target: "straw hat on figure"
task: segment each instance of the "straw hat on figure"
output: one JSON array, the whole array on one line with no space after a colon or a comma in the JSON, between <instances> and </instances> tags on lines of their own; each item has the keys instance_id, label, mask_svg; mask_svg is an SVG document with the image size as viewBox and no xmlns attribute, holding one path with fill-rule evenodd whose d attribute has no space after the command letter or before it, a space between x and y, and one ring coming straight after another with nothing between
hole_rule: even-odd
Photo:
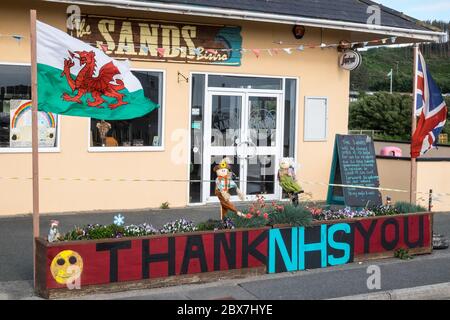
<instances>
[{"instance_id":1,"label":"straw hat on figure","mask_svg":"<svg viewBox=\"0 0 450 320\"><path fill-rule=\"evenodd\" d=\"M220 202L221 208L221 219L223 220L226 216L229 210L235 213L239 216L244 216L234 205L230 200L231 196L229 190L235 188L238 195L241 200L244 200L245 198L235 182L234 182L232 178L232 174L231 170L229 166L229 159L225 158L219 164L214 167L213 171L216 173L217 177L215 181L215 194L218 198Z\"/></svg>"},{"instance_id":2,"label":"straw hat on figure","mask_svg":"<svg viewBox=\"0 0 450 320\"><path fill-rule=\"evenodd\" d=\"M279 165L280 167L278 171L278 175L279 183L284 192L288 194L293 204L296 206L298 205L298 195L304 192L299 184L296 179L295 171L292 159L288 158L282 158Z\"/></svg>"}]
</instances>

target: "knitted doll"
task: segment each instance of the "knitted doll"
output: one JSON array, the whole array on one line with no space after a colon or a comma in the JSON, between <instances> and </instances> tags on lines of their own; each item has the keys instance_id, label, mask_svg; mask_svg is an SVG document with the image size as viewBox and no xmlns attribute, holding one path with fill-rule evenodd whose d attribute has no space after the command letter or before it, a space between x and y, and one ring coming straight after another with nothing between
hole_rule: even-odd
<instances>
[{"instance_id":1,"label":"knitted doll","mask_svg":"<svg viewBox=\"0 0 450 320\"><path fill-rule=\"evenodd\" d=\"M291 199L292 203L296 206L298 205L298 195L304 192L296 180L295 170L293 166L290 158L283 158L280 162L280 167L278 171L278 175L279 183L284 192L288 194Z\"/></svg>"},{"instance_id":2,"label":"knitted doll","mask_svg":"<svg viewBox=\"0 0 450 320\"><path fill-rule=\"evenodd\" d=\"M241 200L245 200L245 197L231 177L231 170L227 161L227 159L223 159L220 164L215 166L213 170L216 173L217 177L215 181L216 184L215 189L215 194L218 198L220 202L221 208L221 217L222 221L225 218L228 211L231 211L235 213L240 216L244 216L234 205L230 200L231 194L230 196L229 190L235 188L238 195Z\"/></svg>"}]
</instances>

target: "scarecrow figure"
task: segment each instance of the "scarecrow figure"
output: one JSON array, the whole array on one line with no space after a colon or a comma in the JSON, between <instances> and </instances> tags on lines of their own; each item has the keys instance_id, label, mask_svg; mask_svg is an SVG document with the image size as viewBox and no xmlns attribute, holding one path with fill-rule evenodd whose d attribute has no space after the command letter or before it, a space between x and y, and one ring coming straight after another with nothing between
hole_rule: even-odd
<instances>
[{"instance_id":1,"label":"scarecrow figure","mask_svg":"<svg viewBox=\"0 0 450 320\"><path fill-rule=\"evenodd\" d=\"M279 165L280 167L278 171L278 175L279 183L284 192L286 192L294 205L297 206L298 204L298 195L304 192L299 184L296 180L295 170L291 158L282 158Z\"/></svg>"},{"instance_id":2,"label":"scarecrow figure","mask_svg":"<svg viewBox=\"0 0 450 320\"><path fill-rule=\"evenodd\" d=\"M49 233L48 234L48 242L55 242L59 240L60 236L60 234L58 229L59 221L55 220L51 220Z\"/></svg>"},{"instance_id":3,"label":"scarecrow figure","mask_svg":"<svg viewBox=\"0 0 450 320\"><path fill-rule=\"evenodd\" d=\"M244 216L234 205L230 200L231 194L230 196L229 190L235 188L238 195L241 200L244 200L245 198L235 182L232 179L231 175L232 173L228 163L229 160L225 158L220 163L220 164L215 166L213 170L216 173L217 177L215 181L215 194L218 198L220 202L221 206L221 217L222 221L225 218L228 211L231 211L235 213L239 216Z\"/></svg>"}]
</instances>

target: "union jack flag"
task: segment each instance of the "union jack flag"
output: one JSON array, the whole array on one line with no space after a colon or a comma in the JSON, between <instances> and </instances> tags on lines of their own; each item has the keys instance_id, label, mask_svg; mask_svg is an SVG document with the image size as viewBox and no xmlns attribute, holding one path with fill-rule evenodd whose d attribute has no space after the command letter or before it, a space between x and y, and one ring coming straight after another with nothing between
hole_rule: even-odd
<instances>
[{"instance_id":1,"label":"union jack flag","mask_svg":"<svg viewBox=\"0 0 450 320\"><path fill-rule=\"evenodd\" d=\"M413 135L411 145L411 157L416 158L424 154L431 149L435 148L438 141L438 137L445 125L448 111L445 101L439 88L429 72L426 65L423 55L418 51L416 70L416 98L415 104L416 116L419 117L416 130Z\"/></svg>"}]
</instances>

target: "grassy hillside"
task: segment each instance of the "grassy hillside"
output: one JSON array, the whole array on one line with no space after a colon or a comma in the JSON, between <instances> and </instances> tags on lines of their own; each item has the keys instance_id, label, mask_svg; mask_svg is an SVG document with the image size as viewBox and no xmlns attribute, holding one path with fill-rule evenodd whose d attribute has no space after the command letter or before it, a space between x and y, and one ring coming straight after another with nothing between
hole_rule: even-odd
<instances>
[{"instance_id":1,"label":"grassy hillside","mask_svg":"<svg viewBox=\"0 0 450 320\"><path fill-rule=\"evenodd\" d=\"M392 68L394 71L394 82L393 87L395 92L412 92L413 52L413 48L381 48L377 49L371 49L363 53L363 63L361 67L351 73L351 90L356 91L389 91L390 85L390 79L387 75ZM440 52L431 52L425 48L423 51L428 67L434 78L444 93L450 93L450 45L446 44L448 50Z\"/></svg>"},{"instance_id":2,"label":"grassy hillside","mask_svg":"<svg viewBox=\"0 0 450 320\"><path fill-rule=\"evenodd\" d=\"M363 63L361 67L351 73L351 90L356 91L389 91L390 87L390 80L387 75L392 68L394 71L394 83L393 87L395 92L412 92L413 54L413 50L410 46L406 48L385 48L371 49L362 53L363 57ZM443 44L431 44L421 45L421 49L427 62L427 64L434 78L444 93L450 93L450 42ZM428 23L446 31L450 30L450 24L440 21L428 21Z\"/></svg>"}]
</instances>

